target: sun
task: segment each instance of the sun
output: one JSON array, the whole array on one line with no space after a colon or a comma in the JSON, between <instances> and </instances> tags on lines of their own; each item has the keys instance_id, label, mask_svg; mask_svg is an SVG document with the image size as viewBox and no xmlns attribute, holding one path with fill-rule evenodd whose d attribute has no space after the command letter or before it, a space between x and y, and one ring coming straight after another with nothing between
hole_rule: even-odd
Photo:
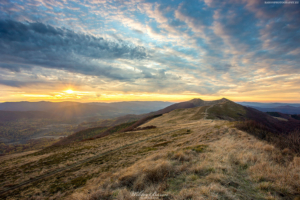
<instances>
[{"instance_id":1,"label":"sun","mask_svg":"<svg viewBox=\"0 0 300 200\"><path fill-rule=\"evenodd\" d=\"M74 92L72 89L69 89L65 91L66 93L71 94Z\"/></svg>"}]
</instances>

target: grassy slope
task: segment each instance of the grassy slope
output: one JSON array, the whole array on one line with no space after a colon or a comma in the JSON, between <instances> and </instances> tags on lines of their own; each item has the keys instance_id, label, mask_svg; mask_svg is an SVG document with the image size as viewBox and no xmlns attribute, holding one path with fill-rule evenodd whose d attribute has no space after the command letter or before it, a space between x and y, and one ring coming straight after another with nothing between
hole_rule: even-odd
<instances>
[{"instance_id":1,"label":"grassy slope","mask_svg":"<svg viewBox=\"0 0 300 200\"><path fill-rule=\"evenodd\" d=\"M218 118L221 119L234 120L245 119L246 117L247 112L245 108L245 107L230 101L228 101L226 102L212 106L208 111L209 115L208 114L208 119L214 119Z\"/></svg>"},{"instance_id":2,"label":"grassy slope","mask_svg":"<svg viewBox=\"0 0 300 200\"><path fill-rule=\"evenodd\" d=\"M77 132L59 141L52 146L68 145L75 142L79 142L85 140L90 140L94 139L98 137L98 138L109 135L110 134L121 131L126 128L129 127L135 123L137 121L131 121L133 122L129 122L120 124L110 127L97 127L85 129Z\"/></svg>"},{"instance_id":3,"label":"grassy slope","mask_svg":"<svg viewBox=\"0 0 300 200\"><path fill-rule=\"evenodd\" d=\"M142 191L146 193L155 192L168 195L169 199L285 199L291 199L300 194L300 158L293 155L287 149L279 150L263 141L259 141L253 136L233 128L231 122L216 120L195 120L195 117L201 117L207 107L176 110L148 122L142 126L154 125L159 127L155 129L113 134L99 139L77 143L45 150L31 154L7 159L0 164L0 187L3 188L60 167L67 166L75 162L112 149L150 137L159 136L157 138L142 142L85 164L77 168L47 178L42 182L23 188L10 194L7 199L27 198L42 199L49 197L59 199L135 199L130 195L130 191ZM158 136L170 130L178 130L169 134Z\"/></svg>"}]
</instances>

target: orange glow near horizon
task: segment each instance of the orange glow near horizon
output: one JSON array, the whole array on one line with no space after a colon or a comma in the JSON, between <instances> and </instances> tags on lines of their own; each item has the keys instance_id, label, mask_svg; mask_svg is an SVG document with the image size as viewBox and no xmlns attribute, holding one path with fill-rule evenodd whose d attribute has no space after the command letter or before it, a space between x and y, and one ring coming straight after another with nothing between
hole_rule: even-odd
<instances>
[{"instance_id":1,"label":"orange glow near horizon","mask_svg":"<svg viewBox=\"0 0 300 200\"><path fill-rule=\"evenodd\" d=\"M199 98L207 101L225 98L237 102L256 102L269 103L273 102L286 103L300 103L299 97L297 93L283 94L279 95L276 93L266 93L262 92L256 93L250 91L241 93L237 92L224 92L219 94L203 95L195 93L167 94L162 93L140 92L109 91L96 89L86 86L58 85L54 87L44 86L40 88L33 88L27 87L21 88L3 87L2 92L0 95L0 102L15 102L26 101L33 102L44 101L59 102L66 101L83 102L81 103L90 102L109 102L132 101L158 101L179 102L188 101L194 98Z\"/></svg>"},{"instance_id":2,"label":"orange glow near horizon","mask_svg":"<svg viewBox=\"0 0 300 200\"><path fill-rule=\"evenodd\" d=\"M12 95L0 96L0 102L10 102L27 101L31 102L46 101L56 102L69 101L73 101L85 103L90 102L108 102L131 101L158 101L181 102L190 100L194 98L198 98L209 101L224 98L226 98L236 102L256 102L269 103L273 102L292 103L300 103L297 97L291 98L284 98L284 96L279 97L274 95L266 97L250 95L240 96L236 94L226 95L210 95L188 94L182 94L178 95L174 94L143 93L135 93L113 92L114 91L104 93L92 91L88 91L74 90L70 88L61 92L44 92L47 94L41 94L38 92L18 92L20 93L13 92L9 93Z\"/></svg>"}]
</instances>

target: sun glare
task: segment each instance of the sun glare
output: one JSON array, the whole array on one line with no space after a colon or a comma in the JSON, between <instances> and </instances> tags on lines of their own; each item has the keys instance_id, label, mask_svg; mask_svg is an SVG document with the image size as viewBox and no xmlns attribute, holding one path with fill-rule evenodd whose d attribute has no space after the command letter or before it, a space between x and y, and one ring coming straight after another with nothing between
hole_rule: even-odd
<instances>
[{"instance_id":1,"label":"sun glare","mask_svg":"<svg viewBox=\"0 0 300 200\"><path fill-rule=\"evenodd\" d=\"M74 91L70 89L65 91L65 92L69 94L72 94Z\"/></svg>"}]
</instances>

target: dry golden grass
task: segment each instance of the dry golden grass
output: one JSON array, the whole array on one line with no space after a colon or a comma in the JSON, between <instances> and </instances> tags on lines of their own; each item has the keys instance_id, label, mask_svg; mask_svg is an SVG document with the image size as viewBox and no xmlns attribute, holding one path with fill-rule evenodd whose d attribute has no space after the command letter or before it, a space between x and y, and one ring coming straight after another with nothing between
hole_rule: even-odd
<instances>
[{"instance_id":1,"label":"dry golden grass","mask_svg":"<svg viewBox=\"0 0 300 200\"><path fill-rule=\"evenodd\" d=\"M132 192L155 193L166 195L165 199L267 199L295 199L300 193L300 158L292 155L289 149L279 150L273 146L246 133L233 128L229 122L218 120L192 120L188 117L194 116L196 112L203 112L196 109L178 110L177 114L172 112L148 122L143 126L156 125L157 129L120 133L99 139L76 144L44 154L45 158L54 155L73 151L75 149L82 148L82 150L71 154L72 158L63 160L56 165L39 165L39 171L30 171L21 175L29 177L44 173L48 170L64 166L102 152L143 139L155 136L159 137L131 146L83 165L76 169L59 174L48 178L43 182L24 189L17 193L11 194L8 199L49 199L89 200L104 199L120 199L127 200L140 198L132 195ZM33 161L25 164L35 165L39 155L26 155ZM13 158L9 163L25 163L25 157ZM159 135L168 131L180 129L172 133L160 136ZM17 175L10 175L9 181L15 179ZM6 166L12 171L18 169L11 166ZM25 180L22 176L18 181Z\"/></svg>"},{"instance_id":2,"label":"dry golden grass","mask_svg":"<svg viewBox=\"0 0 300 200\"><path fill-rule=\"evenodd\" d=\"M27 154L31 154L35 152L37 152L37 150L32 150L34 151L28 151L20 153L11 154L3 155L5 156L0 156L0 162L3 162L7 160L12 160L10 159L16 158L27 155Z\"/></svg>"},{"instance_id":3,"label":"dry golden grass","mask_svg":"<svg viewBox=\"0 0 300 200\"><path fill-rule=\"evenodd\" d=\"M205 129L197 133L191 128L194 133L181 137L181 141L174 141L166 147L129 167L112 174L108 174L100 180L92 180L91 183L86 185L91 195L100 199L104 198L98 191L107 191L103 195L109 195L105 197L120 199L125 198L119 194L121 190L129 192L136 191L143 191L144 193L159 192L167 194L170 199L272 199L293 198L299 195L299 158L288 155L288 150L281 151L266 142L260 141L244 132L227 127L227 122L215 121L213 130L209 127L201 126ZM186 147L192 147L200 142L209 146L203 152L199 153ZM82 193L77 193L73 195L86 194L86 189L81 189ZM94 181L96 181L97 189L92 186ZM94 199L86 197L77 199ZM181 142L186 144L177 147ZM128 195L128 199L135 199ZM189 143L185 143L184 140L189 140ZM71 200L74 196L69 197Z\"/></svg>"}]
</instances>

